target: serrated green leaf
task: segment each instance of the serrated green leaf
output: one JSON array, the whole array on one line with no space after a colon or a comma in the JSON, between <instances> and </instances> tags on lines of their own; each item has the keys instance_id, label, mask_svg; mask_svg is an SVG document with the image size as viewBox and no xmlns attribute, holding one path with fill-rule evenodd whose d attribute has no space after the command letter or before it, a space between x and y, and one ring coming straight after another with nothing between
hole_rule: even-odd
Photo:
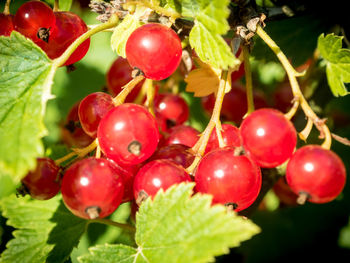
<instances>
[{"instance_id":1,"label":"serrated green leaf","mask_svg":"<svg viewBox=\"0 0 350 263\"><path fill-rule=\"evenodd\" d=\"M332 92L336 97L340 96L344 96L349 94L346 87L344 83L350 83L350 50L342 48L342 37L336 36L333 34L329 34L325 36L323 34L318 37L318 48L321 55L327 62L326 70L328 82Z\"/></svg>"},{"instance_id":2,"label":"serrated green leaf","mask_svg":"<svg viewBox=\"0 0 350 263\"><path fill-rule=\"evenodd\" d=\"M15 238L8 242L7 249L1 254L0 263L21 263L64 262L68 257L72 251L73 247L77 245L80 237L84 232L88 222L75 216L65 208L59 197L44 201L33 200L28 197L18 198L14 195L3 199L0 204L4 217L8 218L7 224L16 228L13 234Z\"/></svg>"},{"instance_id":3,"label":"serrated green leaf","mask_svg":"<svg viewBox=\"0 0 350 263\"><path fill-rule=\"evenodd\" d=\"M136 12L132 15L128 14L123 20L115 29L111 37L111 44L112 50L117 52L118 55L124 57L122 58L126 58L125 50L125 46L128 39L131 33L143 24L140 22L140 18L146 11L148 9L142 6L138 6L135 11Z\"/></svg>"},{"instance_id":4,"label":"serrated green leaf","mask_svg":"<svg viewBox=\"0 0 350 263\"><path fill-rule=\"evenodd\" d=\"M214 34L210 31L200 22L196 22L195 26L192 29L189 36L190 44L195 50L200 59L206 63L211 65L217 68L226 69L229 67L233 68L235 66L239 64L239 60L234 56L230 48L222 37L218 34Z\"/></svg>"},{"instance_id":5,"label":"serrated green leaf","mask_svg":"<svg viewBox=\"0 0 350 263\"><path fill-rule=\"evenodd\" d=\"M81 263L91 262L149 262L156 263L165 262L169 263L176 262L187 262L196 263L213 261L215 256L229 252L229 247L237 246L243 241L249 239L260 231L258 227L249 220L243 218L234 213L227 213L225 207L221 205L211 206L211 197L208 195L198 195L192 196L192 189L194 184L190 183L172 187L165 192L160 191L156 196L153 201L149 199L142 204L137 215L136 224L136 233L135 237L138 247L136 248L114 245L108 245L95 247L91 248L90 253L79 258ZM101 259L108 259L104 261Z\"/></svg>"},{"instance_id":6,"label":"serrated green leaf","mask_svg":"<svg viewBox=\"0 0 350 263\"><path fill-rule=\"evenodd\" d=\"M35 166L35 158L43 154L43 146L40 139L47 133L43 123L43 118L45 111L46 102L50 98L52 81L56 69L52 66L51 62L43 51L31 41L13 30L11 37L0 37L0 67L1 71L0 78L0 143L1 147L0 158L0 169L12 176L16 183L31 169Z\"/></svg>"}]
</instances>

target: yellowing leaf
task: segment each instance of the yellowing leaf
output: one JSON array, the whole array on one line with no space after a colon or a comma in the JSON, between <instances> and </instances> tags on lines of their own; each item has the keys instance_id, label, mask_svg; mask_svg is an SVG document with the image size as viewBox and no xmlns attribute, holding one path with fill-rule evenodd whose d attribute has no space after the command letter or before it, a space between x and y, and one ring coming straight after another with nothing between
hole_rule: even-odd
<instances>
[{"instance_id":1,"label":"yellowing leaf","mask_svg":"<svg viewBox=\"0 0 350 263\"><path fill-rule=\"evenodd\" d=\"M217 93L219 87L222 70L214 68L197 58L193 58L198 66L198 68L191 71L185 79L186 84L187 82L186 91L189 92L193 92L195 97L200 97L207 96L213 93ZM231 73L236 70L239 66L239 65L228 72L228 75L226 83L225 92L229 92L231 89Z\"/></svg>"}]
</instances>

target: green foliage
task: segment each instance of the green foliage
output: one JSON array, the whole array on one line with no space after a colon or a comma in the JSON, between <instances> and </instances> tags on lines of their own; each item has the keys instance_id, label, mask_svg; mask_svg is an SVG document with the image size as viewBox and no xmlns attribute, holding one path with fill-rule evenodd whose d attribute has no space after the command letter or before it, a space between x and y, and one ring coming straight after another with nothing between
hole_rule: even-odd
<instances>
[{"instance_id":1,"label":"green foliage","mask_svg":"<svg viewBox=\"0 0 350 263\"><path fill-rule=\"evenodd\" d=\"M142 25L140 21L140 17L144 14L147 9L141 6L136 8L135 13L132 15L128 14L119 25L115 28L111 38L111 44L112 50L117 52L118 55L124 57L122 58L126 58L125 50L125 46L128 39L131 33L136 29Z\"/></svg>"},{"instance_id":2,"label":"green foliage","mask_svg":"<svg viewBox=\"0 0 350 263\"><path fill-rule=\"evenodd\" d=\"M62 11L69 11L72 5L73 0L59 0L59 10ZM54 4L54 0L44 0L53 6Z\"/></svg>"},{"instance_id":3,"label":"green foliage","mask_svg":"<svg viewBox=\"0 0 350 263\"><path fill-rule=\"evenodd\" d=\"M0 143L1 147L0 158L0 169L13 177L14 181L18 182L35 164L35 158L43 154L43 146L40 139L47 133L43 123L43 119L45 112L46 103L51 95L51 85L55 70L45 53L31 41L14 31L10 37L0 37L0 66L1 70L0 79Z\"/></svg>"},{"instance_id":4,"label":"green foliage","mask_svg":"<svg viewBox=\"0 0 350 263\"><path fill-rule=\"evenodd\" d=\"M342 49L342 37L336 36L333 34L329 34L325 36L322 34L318 39L318 48L321 55L326 61L326 70L328 82L332 92L336 97L340 96L344 96L349 94L346 87L344 83L350 83L350 49Z\"/></svg>"},{"instance_id":5,"label":"green foliage","mask_svg":"<svg viewBox=\"0 0 350 263\"><path fill-rule=\"evenodd\" d=\"M306 60L312 56L317 44L317 37L329 27L321 20L317 17L309 15L311 16L303 16L274 21L269 21L264 29L291 61L294 66L299 66L306 62ZM260 38L257 37L253 48L252 55L257 59L266 61L273 60L277 60L275 55Z\"/></svg>"},{"instance_id":6,"label":"green foliage","mask_svg":"<svg viewBox=\"0 0 350 263\"><path fill-rule=\"evenodd\" d=\"M77 245L81 236L85 231L88 221L76 217L66 209L59 196L46 201L33 200L28 197L19 198L13 195L2 199L0 204L4 217L8 218L7 224L16 228L13 234L15 238L7 244L7 248L1 256L0 263L20 263L63 262L68 258L74 246Z\"/></svg>"},{"instance_id":7,"label":"green foliage","mask_svg":"<svg viewBox=\"0 0 350 263\"><path fill-rule=\"evenodd\" d=\"M214 256L227 253L229 247L238 246L241 242L250 238L259 232L259 228L250 221L242 218L233 213L227 213L225 207L221 205L211 206L211 198L207 195L195 195L191 197L192 193L193 183L172 187L164 193L160 191L153 200L148 199L142 204L137 215L135 240L138 247L136 248L119 245L111 245L97 246L90 249L90 254L82 256L79 260L83 263L90 262L164 262L165 258L169 263L176 262L205 262L212 261Z\"/></svg>"}]
</instances>

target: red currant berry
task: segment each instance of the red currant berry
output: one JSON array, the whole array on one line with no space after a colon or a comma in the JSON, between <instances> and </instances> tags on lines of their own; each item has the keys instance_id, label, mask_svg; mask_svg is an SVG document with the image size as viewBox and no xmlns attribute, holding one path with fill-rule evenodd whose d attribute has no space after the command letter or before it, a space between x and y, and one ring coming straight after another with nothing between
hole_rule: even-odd
<instances>
[{"instance_id":1,"label":"red currant berry","mask_svg":"<svg viewBox=\"0 0 350 263\"><path fill-rule=\"evenodd\" d=\"M109 159L108 160L116 167L114 168L118 170L118 173L122 176L124 184L124 194L122 199L122 203L128 202L134 200L133 186L134 178L137 173L141 167L143 165L141 164L130 166L121 166L116 163L113 160Z\"/></svg>"},{"instance_id":2,"label":"red currant berry","mask_svg":"<svg viewBox=\"0 0 350 263\"><path fill-rule=\"evenodd\" d=\"M0 13L0 36L10 36L11 32L14 30L13 19L13 15L7 15Z\"/></svg>"},{"instance_id":3,"label":"red currant berry","mask_svg":"<svg viewBox=\"0 0 350 263\"><path fill-rule=\"evenodd\" d=\"M232 87L231 91L226 94L225 95L222 105L221 114L221 119L225 121L232 121L236 123L236 124L240 124L244 115L246 114L247 110L247 101L245 89L242 85L237 82L232 83ZM214 107L215 101L215 97L213 94L202 98L202 104L204 109L210 114L211 114ZM255 92L254 95L254 104L256 109L267 107L267 103L266 100L261 93Z\"/></svg>"},{"instance_id":4,"label":"red currant berry","mask_svg":"<svg viewBox=\"0 0 350 263\"><path fill-rule=\"evenodd\" d=\"M293 206L297 205L297 201L298 195L295 194L291 189L287 183L286 180L285 176L284 176L280 178L273 187L273 191L279 199L282 204L289 206Z\"/></svg>"},{"instance_id":5,"label":"red currant berry","mask_svg":"<svg viewBox=\"0 0 350 263\"><path fill-rule=\"evenodd\" d=\"M203 157L198 166L195 175L196 191L203 193L211 194L213 197L213 204L219 203L233 205L234 210L238 212L247 208L255 201L260 191L262 180L260 169L257 166L249 157L243 155L241 156L234 156L234 148L227 147L220 149L214 150Z\"/></svg>"},{"instance_id":6,"label":"red currant berry","mask_svg":"<svg viewBox=\"0 0 350 263\"><path fill-rule=\"evenodd\" d=\"M63 200L68 209L75 215L87 219L102 218L108 216L117 209L121 202L123 196L124 190L123 180L122 177L110 162L106 159L90 157L76 162L66 170L62 181L62 185L61 189Z\"/></svg>"},{"instance_id":7,"label":"red currant berry","mask_svg":"<svg viewBox=\"0 0 350 263\"><path fill-rule=\"evenodd\" d=\"M54 15L56 18L55 28L51 31L50 41L47 43L43 42L37 43L47 54L52 60L62 55L65 50L80 36L88 30L87 26L83 20L77 15L71 12L54 12ZM70 65L76 63L84 57L88 51L90 44L90 37L80 45L76 49L64 64L65 65Z\"/></svg>"},{"instance_id":8,"label":"red currant berry","mask_svg":"<svg viewBox=\"0 0 350 263\"><path fill-rule=\"evenodd\" d=\"M101 149L107 157L122 165L134 165L142 162L149 158L153 154L157 147L159 140L159 132L155 118L151 115L145 107L135 104L127 103L116 107L111 110L104 116L100 122L97 133L97 136Z\"/></svg>"},{"instance_id":9,"label":"red currant berry","mask_svg":"<svg viewBox=\"0 0 350 263\"><path fill-rule=\"evenodd\" d=\"M46 157L42 158L38 158L35 170L30 172L22 179L23 189L18 190L24 193L29 193L32 198L40 200L47 200L55 196L59 192L60 188L61 179L59 173L60 169L55 163L52 159Z\"/></svg>"},{"instance_id":10,"label":"red currant berry","mask_svg":"<svg viewBox=\"0 0 350 263\"><path fill-rule=\"evenodd\" d=\"M291 157L296 146L297 138L296 131L292 123L284 117L284 115L279 111L267 108L257 110L249 115L246 119L244 119L241 125L240 130L243 146L249 155L259 166L269 168L277 167L286 161Z\"/></svg>"},{"instance_id":11,"label":"red currant berry","mask_svg":"<svg viewBox=\"0 0 350 263\"><path fill-rule=\"evenodd\" d=\"M286 173L286 179L288 184L294 192L303 198L303 196L307 197L307 200L314 203L325 203L334 200L343 190L346 180L346 171L342 160L332 151L324 149L320 146L316 145L307 145L297 150L288 162ZM298 200L301 203L305 200Z\"/></svg>"},{"instance_id":12,"label":"red currant berry","mask_svg":"<svg viewBox=\"0 0 350 263\"><path fill-rule=\"evenodd\" d=\"M161 80L170 76L176 69L180 63L182 55L182 50L181 41L177 34L171 29L164 25L151 23L142 26L135 30L129 37L126 44L126 57L132 67L140 69L144 74L146 78L157 80Z\"/></svg>"},{"instance_id":13,"label":"red currant berry","mask_svg":"<svg viewBox=\"0 0 350 263\"><path fill-rule=\"evenodd\" d=\"M140 169L135 177L134 182L134 196L136 201L138 205L149 196L154 197L160 189L167 190L170 186L184 182L191 182L191 179L183 167L176 164L168 160L156 160L148 163Z\"/></svg>"},{"instance_id":14,"label":"red currant berry","mask_svg":"<svg viewBox=\"0 0 350 263\"><path fill-rule=\"evenodd\" d=\"M290 109L292 105L292 101L294 97L289 82L284 82L274 91L273 96L274 103L274 107L282 112L286 112Z\"/></svg>"},{"instance_id":15,"label":"red currant berry","mask_svg":"<svg viewBox=\"0 0 350 263\"><path fill-rule=\"evenodd\" d=\"M185 145L189 147L193 147L198 140L199 138L200 132L194 128L190 126L184 125L179 125L174 127L169 130L169 134L165 139L163 143L164 146L174 144L181 144Z\"/></svg>"},{"instance_id":16,"label":"red currant berry","mask_svg":"<svg viewBox=\"0 0 350 263\"><path fill-rule=\"evenodd\" d=\"M158 149L152 156L149 161L153 160L166 159L171 161L185 168L189 167L192 163L194 160L194 156L191 152L191 148L187 146L180 144L172 144Z\"/></svg>"},{"instance_id":17,"label":"red currant berry","mask_svg":"<svg viewBox=\"0 0 350 263\"><path fill-rule=\"evenodd\" d=\"M56 19L52 9L48 5L43 2L39 1L29 1L20 6L16 13L14 17L14 24L15 30L34 41L35 43L48 42L51 32L55 27L55 23Z\"/></svg>"},{"instance_id":18,"label":"red currant berry","mask_svg":"<svg viewBox=\"0 0 350 263\"><path fill-rule=\"evenodd\" d=\"M114 107L113 100L111 96L105 93L101 92L97 92L88 95L80 102L78 112L80 122L83 129L90 137L97 138L97 129L101 119L106 113Z\"/></svg>"},{"instance_id":19,"label":"red currant berry","mask_svg":"<svg viewBox=\"0 0 350 263\"><path fill-rule=\"evenodd\" d=\"M106 75L106 80L108 91L113 96L118 95L121 91L123 86L132 80L132 73L133 69L129 64L127 60L119 56L113 63L110 67ZM126 99L126 102L133 102L138 95L144 82L142 81L136 85Z\"/></svg>"},{"instance_id":20,"label":"red currant berry","mask_svg":"<svg viewBox=\"0 0 350 263\"><path fill-rule=\"evenodd\" d=\"M241 145L241 138L240 133L238 128L233 125L229 124L223 124L222 127L222 132L221 132L223 140L226 146L235 147L240 147ZM208 142L206 148L206 153L207 153L215 149L219 148L219 143L216 131L214 129L211 134Z\"/></svg>"},{"instance_id":21,"label":"red currant berry","mask_svg":"<svg viewBox=\"0 0 350 263\"><path fill-rule=\"evenodd\" d=\"M87 134L85 132L82 128L79 120L78 109L80 102L76 102L70 110L67 116L66 122L65 123L61 130L61 136L64 143L69 147L85 147L92 143L93 139L92 137L91 137Z\"/></svg>"},{"instance_id":22,"label":"red currant berry","mask_svg":"<svg viewBox=\"0 0 350 263\"><path fill-rule=\"evenodd\" d=\"M155 98L154 102L155 106L155 114L162 118L166 120L167 126L169 128L178 125L182 124L188 120L189 114L189 108L187 104L183 98L178 95L174 94L166 93L168 94L162 93L164 94L158 94Z\"/></svg>"}]
</instances>

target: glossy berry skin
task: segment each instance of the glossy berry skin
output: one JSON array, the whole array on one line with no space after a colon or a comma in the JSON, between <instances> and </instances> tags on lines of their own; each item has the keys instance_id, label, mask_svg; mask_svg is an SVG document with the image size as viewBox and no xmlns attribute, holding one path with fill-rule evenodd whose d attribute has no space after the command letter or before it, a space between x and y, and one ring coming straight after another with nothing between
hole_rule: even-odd
<instances>
[{"instance_id":1,"label":"glossy berry skin","mask_svg":"<svg viewBox=\"0 0 350 263\"><path fill-rule=\"evenodd\" d=\"M148 196L154 197L159 190L162 189L165 191L171 186L175 184L179 184L183 182L191 182L192 180L183 167L176 164L168 160L156 160L148 163L141 168L135 177L134 182L134 196L138 204L145 198L150 197Z\"/></svg>"},{"instance_id":2,"label":"glossy berry skin","mask_svg":"<svg viewBox=\"0 0 350 263\"><path fill-rule=\"evenodd\" d=\"M169 93L165 93L161 94L158 94L155 98L154 102L155 106L155 113L157 117L165 119L167 124L167 128L170 128L174 126L182 124L188 120L189 114L189 108L187 104L183 98L178 95Z\"/></svg>"},{"instance_id":3,"label":"glossy berry skin","mask_svg":"<svg viewBox=\"0 0 350 263\"><path fill-rule=\"evenodd\" d=\"M11 32L14 30L13 19L13 15L7 15L0 13L0 36L10 36Z\"/></svg>"},{"instance_id":4,"label":"glossy berry skin","mask_svg":"<svg viewBox=\"0 0 350 263\"><path fill-rule=\"evenodd\" d=\"M160 148L151 156L150 161L153 160L166 159L171 161L185 168L189 167L192 163L194 161L194 157L195 157L191 152L191 148L187 146L180 144L172 144Z\"/></svg>"},{"instance_id":5,"label":"glossy berry skin","mask_svg":"<svg viewBox=\"0 0 350 263\"><path fill-rule=\"evenodd\" d=\"M308 145L298 149L294 154L288 163L286 173L286 179L288 184L295 193L299 195L302 193L309 195L307 200L313 203L326 203L335 199L343 190L346 180L346 172L345 167L341 159L332 151L324 149L320 146L316 145Z\"/></svg>"},{"instance_id":6,"label":"glossy berry skin","mask_svg":"<svg viewBox=\"0 0 350 263\"><path fill-rule=\"evenodd\" d=\"M80 36L88 30L87 26L83 20L77 15L71 12L53 12L56 19L55 26L51 33L49 43L43 42L37 43L47 54L52 60L62 55L65 50ZM75 63L81 60L85 56L89 49L90 45L90 37L80 45L76 49L64 64L65 65L70 65Z\"/></svg>"},{"instance_id":7,"label":"glossy berry skin","mask_svg":"<svg viewBox=\"0 0 350 263\"><path fill-rule=\"evenodd\" d=\"M281 112L273 109L266 108L257 110L252 113L246 118L243 121L240 127L240 131L242 139L243 146L249 155L259 166L269 168L277 167L286 161L291 157L296 146L297 138L296 131L292 123L287 119L284 116Z\"/></svg>"},{"instance_id":8,"label":"glossy berry skin","mask_svg":"<svg viewBox=\"0 0 350 263\"><path fill-rule=\"evenodd\" d=\"M238 156L234 156L234 149L229 147L214 150L203 157L198 166L195 175L196 191L213 195L213 204L221 203L222 204L232 204L236 212L243 210L251 205L257 197L260 191L262 179L260 170L254 162L248 157L244 155Z\"/></svg>"},{"instance_id":9,"label":"glossy berry skin","mask_svg":"<svg viewBox=\"0 0 350 263\"><path fill-rule=\"evenodd\" d=\"M121 91L123 86L132 80L132 73L133 69L130 65L127 60L119 56L112 64L109 69L106 75L106 81L108 92L114 96L118 95ZM138 95L144 82L142 81L136 85L126 99L126 102L133 102Z\"/></svg>"},{"instance_id":10,"label":"glossy berry skin","mask_svg":"<svg viewBox=\"0 0 350 263\"><path fill-rule=\"evenodd\" d=\"M78 102L73 105L68 114L65 122L64 125L61 130L61 136L64 143L69 147L85 147L89 145L93 140L94 139L87 134L85 132L82 128L80 123L78 111L79 111L79 106L80 102Z\"/></svg>"},{"instance_id":11,"label":"glossy berry skin","mask_svg":"<svg viewBox=\"0 0 350 263\"><path fill-rule=\"evenodd\" d=\"M102 218L108 216L117 209L121 202L124 191L124 186L122 177L114 167L107 159L90 157L76 162L66 170L63 177L61 189L63 200L68 209L76 216L87 219Z\"/></svg>"},{"instance_id":12,"label":"glossy berry skin","mask_svg":"<svg viewBox=\"0 0 350 263\"><path fill-rule=\"evenodd\" d=\"M136 104L126 103L111 109L102 119L98 128L97 136L101 149L105 154L109 158L121 165L134 165L142 162L149 158L153 154L157 147L159 140L159 132L155 118L151 115L145 107Z\"/></svg>"},{"instance_id":13,"label":"glossy berry skin","mask_svg":"<svg viewBox=\"0 0 350 263\"><path fill-rule=\"evenodd\" d=\"M226 146L235 147L240 147L241 145L241 138L239 129L233 125L229 124L222 124L222 132L221 132L223 140ZM219 143L217 135L216 130L214 129L211 134L208 142L206 148L206 153L219 148Z\"/></svg>"},{"instance_id":14,"label":"glossy berry skin","mask_svg":"<svg viewBox=\"0 0 350 263\"><path fill-rule=\"evenodd\" d=\"M61 179L59 173L60 169L55 163L52 159L46 157L42 158L38 158L37 161L36 168L30 172L22 179L22 183L28 191L32 198L40 200L47 200L57 195L60 189Z\"/></svg>"},{"instance_id":15,"label":"glossy berry skin","mask_svg":"<svg viewBox=\"0 0 350 263\"><path fill-rule=\"evenodd\" d=\"M16 13L14 17L14 24L15 30L34 41L36 44L46 42L50 40L51 31L55 28L55 24L56 20L53 10L48 5L43 2L39 1L29 1L20 6ZM43 33L45 36L44 38L39 36L41 30L48 31Z\"/></svg>"},{"instance_id":16,"label":"glossy berry skin","mask_svg":"<svg viewBox=\"0 0 350 263\"><path fill-rule=\"evenodd\" d=\"M80 102L78 112L80 122L82 127L86 134L87 134L91 137L96 138L97 136L97 129L101 119L110 110L114 107L112 97L108 94L101 92L96 92L88 95Z\"/></svg>"},{"instance_id":17,"label":"glossy berry skin","mask_svg":"<svg viewBox=\"0 0 350 263\"><path fill-rule=\"evenodd\" d=\"M153 23L149 23L137 28L129 37L126 44L126 57L132 67L140 69L144 74L147 79L160 80L167 78L176 70L180 63L182 54L182 50L181 41L177 34L171 29L164 25Z\"/></svg>"},{"instance_id":18,"label":"glossy berry skin","mask_svg":"<svg viewBox=\"0 0 350 263\"><path fill-rule=\"evenodd\" d=\"M198 140L199 138L200 132L194 128L190 126L186 125L179 125L174 127L169 130L169 134L167 135L162 143L163 146L167 145L176 144L181 144L185 145L189 147L193 147Z\"/></svg>"}]
</instances>

